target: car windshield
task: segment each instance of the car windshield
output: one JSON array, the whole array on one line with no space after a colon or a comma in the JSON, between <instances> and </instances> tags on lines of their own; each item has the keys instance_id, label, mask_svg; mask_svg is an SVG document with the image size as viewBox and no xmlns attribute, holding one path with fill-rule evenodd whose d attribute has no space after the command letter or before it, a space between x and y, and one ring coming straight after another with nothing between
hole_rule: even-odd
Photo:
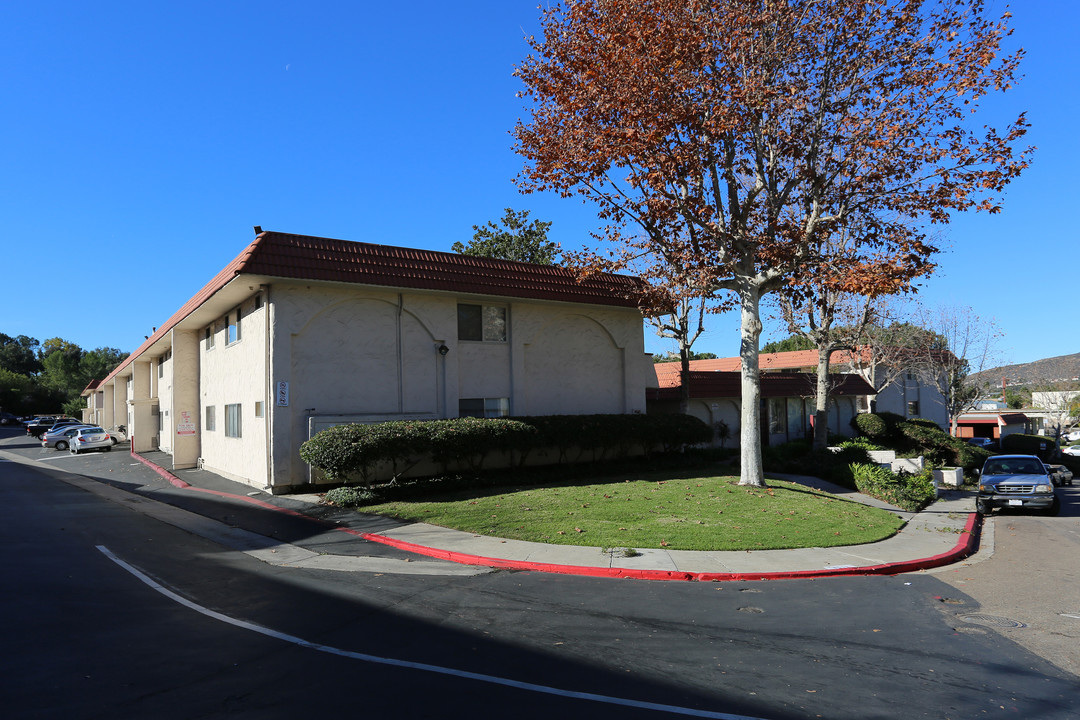
<instances>
[{"instance_id":1,"label":"car windshield","mask_svg":"<svg viewBox=\"0 0 1080 720\"><path fill-rule=\"evenodd\" d=\"M1008 460L988 461L984 469L984 475L1042 474L1046 474L1046 470L1042 467L1040 462L1034 460L1020 459Z\"/></svg>"}]
</instances>

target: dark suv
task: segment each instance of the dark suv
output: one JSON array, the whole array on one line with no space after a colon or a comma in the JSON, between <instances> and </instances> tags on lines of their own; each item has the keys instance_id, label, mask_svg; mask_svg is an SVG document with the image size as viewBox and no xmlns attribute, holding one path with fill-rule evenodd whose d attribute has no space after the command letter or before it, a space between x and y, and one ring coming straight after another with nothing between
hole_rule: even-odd
<instances>
[{"instance_id":1,"label":"dark suv","mask_svg":"<svg viewBox=\"0 0 1080 720\"><path fill-rule=\"evenodd\" d=\"M1042 511L1049 515L1056 515L1060 507L1060 501L1055 492L1052 480L1045 465L1036 455L999 455L987 459L981 471L976 506L978 513L987 514L994 508L1028 508Z\"/></svg>"}]
</instances>

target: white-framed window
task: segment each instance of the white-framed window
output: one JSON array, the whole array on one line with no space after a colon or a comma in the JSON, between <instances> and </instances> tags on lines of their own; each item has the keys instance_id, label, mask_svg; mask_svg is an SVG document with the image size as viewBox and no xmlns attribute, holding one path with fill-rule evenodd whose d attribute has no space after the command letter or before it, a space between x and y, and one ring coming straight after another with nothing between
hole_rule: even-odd
<instances>
[{"instance_id":1,"label":"white-framed window","mask_svg":"<svg viewBox=\"0 0 1080 720\"><path fill-rule=\"evenodd\" d=\"M215 336L214 326L212 325L205 329L205 345L207 350L213 349L215 346L216 337Z\"/></svg>"},{"instance_id":2,"label":"white-framed window","mask_svg":"<svg viewBox=\"0 0 1080 720\"><path fill-rule=\"evenodd\" d=\"M225 436L228 437L238 438L242 437L241 404L227 404L225 407Z\"/></svg>"},{"instance_id":3,"label":"white-framed window","mask_svg":"<svg viewBox=\"0 0 1080 720\"><path fill-rule=\"evenodd\" d=\"M215 406L206 406L205 411L205 430L212 432L216 430L216 411Z\"/></svg>"},{"instance_id":4,"label":"white-framed window","mask_svg":"<svg viewBox=\"0 0 1080 720\"><path fill-rule=\"evenodd\" d=\"M509 413L509 398L460 398L459 403L459 417L475 417L484 418L507 417Z\"/></svg>"},{"instance_id":5,"label":"white-framed window","mask_svg":"<svg viewBox=\"0 0 1080 720\"><path fill-rule=\"evenodd\" d=\"M255 401L255 418L264 418L264 401Z\"/></svg>"},{"instance_id":6,"label":"white-framed window","mask_svg":"<svg viewBox=\"0 0 1080 720\"><path fill-rule=\"evenodd\" d=\"M239 307L233 312L229 313L227 317L227 344L232 344L241 340L241 324L240 319L241 315Z\"/></svg>"},{"instance_id":7,"label":"white-framed window","mask_svg":"<svg viewBox=\"0 0 1080 720\"><path fill-rule=\"evenodd\" d=\"M907 401L907 413L909 417L917 417L919 414L919 401Z\"/></svg>"},{"instance_id":8,"label":"white-framed window","mask_svg":"<svg viewBox=\"0 0 1080 720\"><path fill-rule=\"evenodd\" d=\"M506 307L468 304L458 304L458 339L468 341L499 342L507 342L507 324L506 319L507 311Z\"/></svg>"}]
</instances>

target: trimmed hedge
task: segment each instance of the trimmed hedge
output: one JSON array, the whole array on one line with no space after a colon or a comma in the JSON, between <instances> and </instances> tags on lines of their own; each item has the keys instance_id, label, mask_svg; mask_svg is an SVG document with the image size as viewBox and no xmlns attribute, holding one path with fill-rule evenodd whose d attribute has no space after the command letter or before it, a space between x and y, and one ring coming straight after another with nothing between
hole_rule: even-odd
<instances>
[{"instance_id":1,"label":"trimmed hedge","mask_svg":"<svg viewBox=\"0 0 1080 720\"><path fill-rule=\"evenodd\" d=\"M712 429L697 418L681 414L661 415L584 415L483 419L475 418L423 421L394 421L367 425L355 424L336 426L320 432L301 445L300 454L304 461L321 470L331 483L345 483L357 478L370 486L378 469L387 470L395 480L421 461L430 460L442 465L444 473L456 468L474 473L481 470L488 455L494 451L508 453L512 464L522 465L535 450L550 449L556 454L555 464L627 457L636 451L649 455L658 449L667 454L712 441Z\"/></svg>"},{"instance_id":2,"label":"trimmed hedge","mask_svg":"<svg viewBox=\"0 0 1080 720\"><path fill-rule=\"evenodd\" d=\"M863 413L855 415L852 421L853 425L861 435L870 438L882 438L886 436L888 431L888 427L885 421L880 415L872 413Z\"/></svg>"},{"instance_id":3,"label":"trimmed hedge","mask_svg":"<svg viewBox=\"0 0 1080 720\"><path fill-rule=\"evenodd\" d=\"M1037 455L1046 462L1057 452L1056 442L1051 438L1039 435L1021 434L1010 434L1001 439L1002 452L1009 454L1028 454Z\"/></svg>"}]
</instances>

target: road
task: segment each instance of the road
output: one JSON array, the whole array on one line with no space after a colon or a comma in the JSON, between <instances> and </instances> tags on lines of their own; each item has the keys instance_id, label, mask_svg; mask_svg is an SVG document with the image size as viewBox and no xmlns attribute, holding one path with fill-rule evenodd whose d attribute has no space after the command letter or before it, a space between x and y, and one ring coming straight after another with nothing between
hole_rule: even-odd
<instances>
[{"instance_id":1,"label":"road","mask_svg":"<svg viewBox=\"0 0 1080 720\"><path fill-rule=\"evenodd\" d=\"M1034 652L1072 674L1080 676L1080 486L1058 487L1063 507L1057 518L998 511L984 521L984 531L992 537L992 547L963 563L936 571L936 577L969 597L975 606L958 608L958 612L987 615L993 628L1007 638Z\"/></svg>"},{"instance_id":2,"label":"road","mask_svg":"<svg viewBox=\"0 0 1080 720\"><path fill-rule=\"evenodd\" d=\"M19 457L44 462L12 462L0 452L0 533L6 630L0 637L0 703L7 717L62 718L280 718L344 712L377 716L462 718L480 713L527 718L578 717L873 718L1074 717L1076 679L995 630L957 621L957 600L976 608L975 595L928 574L752 583L697 583L599 579L503 571L470 576L310 570L274 565L154 518L134 476L142 471L120 452L72 458L19 447ZM127 492L109 499L87 489L86 477L123 477ZM964 569L969 578L1005 558L1000 548L992 558ZM226 500L200 511L239 521ZM1 452L14 446L0 439Z\"/></svg>"}]
</instances>

